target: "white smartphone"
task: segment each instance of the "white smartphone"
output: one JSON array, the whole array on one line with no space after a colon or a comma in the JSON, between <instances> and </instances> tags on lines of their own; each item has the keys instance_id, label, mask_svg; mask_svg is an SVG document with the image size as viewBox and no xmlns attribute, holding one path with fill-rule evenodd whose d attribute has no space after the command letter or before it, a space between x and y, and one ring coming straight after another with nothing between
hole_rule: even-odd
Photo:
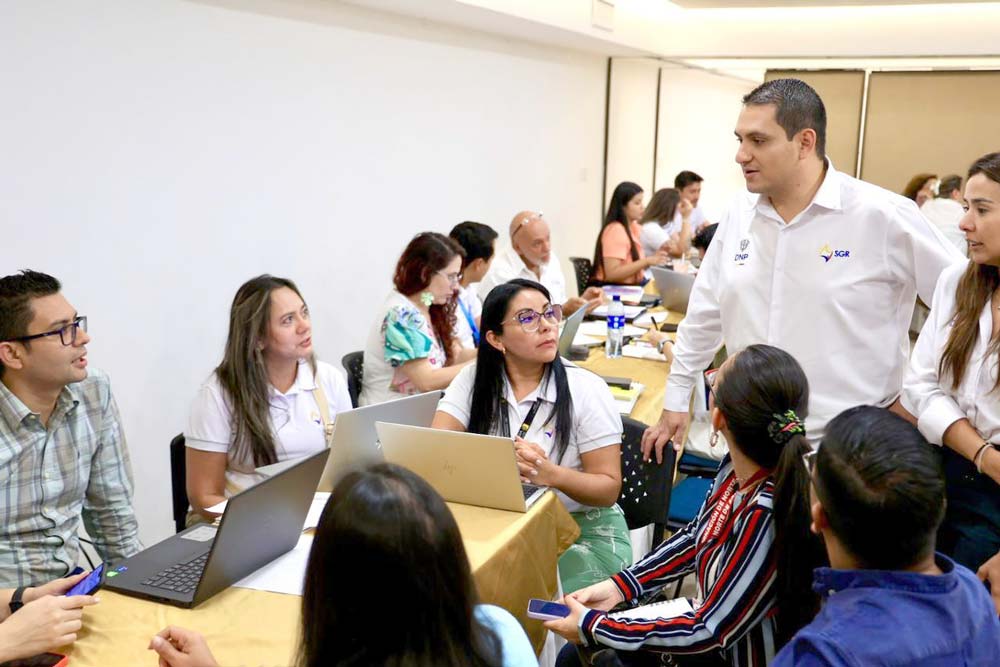
<instances>
[{"instance_id":1,"label":"white smartphone","mask_svg":"<svg viewBox=\"0 0 1000 667\"><path fill-rule=\"evenodd\" d=\"M557 620L565 617L570 614L570 607L552 601L539 599L530 599L528 604L527 615L530 618L540 620Z\"/></svg>"}]
</instances>

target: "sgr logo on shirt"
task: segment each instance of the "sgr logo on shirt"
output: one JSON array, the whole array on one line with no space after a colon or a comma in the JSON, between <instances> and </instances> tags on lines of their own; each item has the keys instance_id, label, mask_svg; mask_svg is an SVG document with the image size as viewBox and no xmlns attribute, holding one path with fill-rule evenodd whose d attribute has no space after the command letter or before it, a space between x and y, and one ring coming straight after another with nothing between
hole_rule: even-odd
<instances>
[{"instance_id":1,"label":"sgr logo on shirt","mask_svg":"<svg viewBox=\"0 0 1000 667\"><path fill-rule=\"evenodd\" d=\"M750 242L748 238L745 238L740 241L739 250L734 257L734 262L739 265L743 265L749 257L747 250Z\"/></svg>"},{"instance_id":2,"label":"sgr logo on shirt","mask_svg":"<svg viewBox=\"0 0 1000 667\"><path fill-rule=\"evenodd\" d=\"M820 257L823 257L824 262L828 262L833 258L850 258L850 251L841 249L835 250L830 247L829 244L825 244L820 249Z\"/></svg>"}]
</instances>

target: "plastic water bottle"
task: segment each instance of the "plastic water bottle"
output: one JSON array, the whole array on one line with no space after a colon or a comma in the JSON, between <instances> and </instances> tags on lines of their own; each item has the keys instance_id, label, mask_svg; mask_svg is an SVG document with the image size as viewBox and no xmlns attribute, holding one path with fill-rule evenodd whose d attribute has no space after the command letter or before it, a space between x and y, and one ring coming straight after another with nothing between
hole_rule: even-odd
<instances>
[{"instance_id":1,"label":"plastic water bottle","mask_svg":"<svg viewBox=\"0 0 1000 667\"><path fill-rule=\"evenodd\" d=\"M607 335L605 351L606 357L610 359L617 359L622 357L622 350L625 321L625 311L620 295L616 294L608 308L607 325Z\"/></svg>"}]
</instances>

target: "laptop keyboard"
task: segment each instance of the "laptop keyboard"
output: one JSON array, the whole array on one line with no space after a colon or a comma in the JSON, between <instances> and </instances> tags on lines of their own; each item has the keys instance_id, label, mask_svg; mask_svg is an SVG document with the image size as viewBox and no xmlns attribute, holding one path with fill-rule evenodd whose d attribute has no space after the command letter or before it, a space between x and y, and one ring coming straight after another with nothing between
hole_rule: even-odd
<instances>
[{"instance_id":1,"label":"laptop keyboard","mask_svg":"<svg viewBox=\"0 0 1000 667\"><path fill-rule=\"evenodd\" d=\"M152 577L142 582L143 584L179 593L188 593L194 591L200 580L208 558L207 552L187 562L174 565L165 569Z\"/></svg>"},{"instance_id":2,"label":"laptop keyboard","mask_svg":"<svg viewBox=\"0 0 1000 667\"><path fill-rule=\"evenodd\" d=\"M544 488L544 487L536 485L522 483L522 489L525 502L534 494L539 490Z\"/></svg>"}]
</instances>

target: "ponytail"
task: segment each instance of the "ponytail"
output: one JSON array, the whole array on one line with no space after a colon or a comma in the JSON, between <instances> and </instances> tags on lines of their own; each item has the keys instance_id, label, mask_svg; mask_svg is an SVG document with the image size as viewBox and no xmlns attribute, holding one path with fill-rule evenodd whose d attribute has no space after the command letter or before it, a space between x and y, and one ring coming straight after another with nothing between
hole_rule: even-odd
<instances>
[{"instance_id":1,"label":"ponytail","mask_svg":"<svg viewBox=\"0 0 1000 667\"><path fill-rule=\"evenodd\" d=\"M811 447L803 434L797 433L784 443L774 472L775 488L773 499L773 515L775 519L776 591L777 625L777 649L787 643L796 632L810 622L819 610L819 598L812 590L813 569L826 563L825 549L819 537L811 532L810 478L802 457L811 451Z\"/></svg>"}]
</instances>

